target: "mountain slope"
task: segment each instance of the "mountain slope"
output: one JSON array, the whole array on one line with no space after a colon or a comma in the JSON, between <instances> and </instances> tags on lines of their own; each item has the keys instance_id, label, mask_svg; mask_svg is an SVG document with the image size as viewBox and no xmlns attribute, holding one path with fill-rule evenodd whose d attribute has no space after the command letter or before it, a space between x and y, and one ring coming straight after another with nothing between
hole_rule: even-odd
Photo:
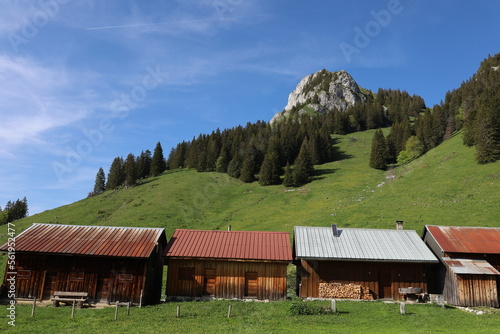
<instances>
[{"instance_id":1,"label":"mountain slope","mask_svg":"<svg viewBox=\"0 0 500 334\"><path fill-rule=\"evenodd\" d=\"M461 136L457 135L408 165L386 172L367 168L373 130L338 137L338 145L344 156L342 160L317 166L314 181L301 188L285 188L281 186L262 187L256 183L247 184L219 173L199 173L193 170L179 170L167 172L162 176L150 179L136 187L113 191L38 214L16 222L16 234L33 223L48 223L156 227L165 227L169 237L175 228L224 229L230 224L234 230L269 230L292 231L294 225L312 225L325 226L334 223L342 227L394 228L394 221L400 219L405 221L405 228L421 231L425 224L485 226L500 226L499 212L497 207L500 200L498 189L500 185L500 162L484 165L477 165L474 160L474 149L463 147ZM6 227L2 227L2 241L6 239Z\"/></svg>"}]
</instances>

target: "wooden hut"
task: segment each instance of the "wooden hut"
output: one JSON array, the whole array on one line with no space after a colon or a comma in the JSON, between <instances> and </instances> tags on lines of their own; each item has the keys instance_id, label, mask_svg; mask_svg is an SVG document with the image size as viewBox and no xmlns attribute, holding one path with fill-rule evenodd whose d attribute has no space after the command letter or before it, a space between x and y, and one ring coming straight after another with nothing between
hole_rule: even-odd
<instances>
[{"instance_id":1,"label":"wooden hut","mask_svg":"<svg viewBox=\"0 0 500 334\"><path fill-rule=\"evenodd\" d=\"M298 296L303 297L361 299L405 299L407 291L412 294L427 293L427 274L431 265L438 263L437 259L413 230L391 230L347 228L339 229L334 225L331 227L304 227L296 226L294 230L294 249L297 267Z\"/></svg>"},{"instance_id":2,"label":"wooden hut","mask_svg":"<svg viewBox=\"0 0 500 334\"><path fill-rule=\"evenodd\" d=\"M163 259L161 255L166 244L165 230L161 228L141 228L85 226L46 224L34 224L15 237L15 264L12 268L8 262L4 282L4 289L10 285L8 279L15 278L15 298L37 298L41 300L51 299L56 291L73 292L86 292L90 302L127 302L138 303L142 300L144 304L158 303L160 299L163 269ZM9 242L0 247L0 251L9 252Z\"/></svg>"},{"instance_id":3,"label":"wooden hut","mask_svg":"<svg viewBox=\"0 0 500 334\"><path fill-rule=\"evenodd\" d=\"M164 254L168 268L166 291L167 297L188 297L247 298L281 300L286 298L286 284L287 266L292 260L289 232L227 231L210 231L177 229L168 244Z\"/></svg>"},{"instance_id":4,"label":"wooden hut","mask_svg":"<svg viewBox=\"0 0 500 334\"><path fill-rule=\"evenodd\" d=\"M444 300L453 305L462 306L485 306L498 307L500 299L500 245L500 228L443 226L427 225L424 230L423 237L424 241L441 260L441 264L434 284L436 293L442 293Z\"/></svg>"}]
</instances>

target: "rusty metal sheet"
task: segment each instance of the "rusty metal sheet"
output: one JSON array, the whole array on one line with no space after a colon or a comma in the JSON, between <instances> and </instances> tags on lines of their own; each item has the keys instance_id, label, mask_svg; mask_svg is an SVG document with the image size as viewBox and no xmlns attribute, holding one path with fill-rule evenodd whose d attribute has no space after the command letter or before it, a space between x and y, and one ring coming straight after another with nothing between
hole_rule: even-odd
<instances>
[{"instance_id":1,"label":"rusty metal sheet","mask_svg":"<svg viewBox=\"0 0 500 334\"><path fill-rule=\"evenodd\" d=\"M142 228L120 227L87 226L71 225L44 224L33 224L32 226L16 236L16 252L33 252L57 254L89 255L96 256L123 257L148 258L164 232L164 228ZM7 243L0 247L0 251L7 251Z\"/></svg>"},{"instance_id":2,"label":"rusty metal sheet","mask_svg":"<svg viewBox=\"0 0 500 334\"><path fill-rule=\"evenodd\" d=\"M288 232L234 231L217 231L197 230L177 229L169 242L164 253L165 257L179 257L200 258L223 259L240 259L274 261L292 261L292 256L290 242L290 236Z\"/></svg>"},{"instance_id":3,"label":"rusty metal sheet","mask_svg":"<svg viewBox=\"0 0 500 334\"><path fill-rule=\"evenodd\" d=\"M434 238L444 252L449 253L473 253L496 254L500 254L500 228L476 227L464 227L442 226L430 225L426 226L427 230Z\"/></svg>"},{"instance_id":4,"label":"rusty metal sheet","mask_svg":"<svg viewBox=\"0 0 500 334\"><path fill-rule=\"evenodd\" d=\"M500 272L494 268L491 264L484 260L464 259L459 259L443 258L443 262L456 274L479 275L500 275Z\"/></svg>"}]
</instances>

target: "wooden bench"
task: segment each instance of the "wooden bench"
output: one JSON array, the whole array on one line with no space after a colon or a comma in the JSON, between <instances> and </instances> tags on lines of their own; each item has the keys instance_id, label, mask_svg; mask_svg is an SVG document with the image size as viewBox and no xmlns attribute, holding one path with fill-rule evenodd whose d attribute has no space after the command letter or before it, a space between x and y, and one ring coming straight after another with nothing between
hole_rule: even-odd
<instances>
[{"instance_id":1,"label":"wooden bench","mask_svg":"<svg viewBox=\"0 0 500 334\"><path fill-rule=\"evenodd\" d=\"M82 307L84 303L85 303L89 304L88 299L88 293L86 292L73 292L59 291L55 291L54 294L53 298L51 298L55 307L59 306L59 303L62 302L66 304L72 304L73 302L77 303L77 307L80 308Z\"/></svg>"}]
</instances>

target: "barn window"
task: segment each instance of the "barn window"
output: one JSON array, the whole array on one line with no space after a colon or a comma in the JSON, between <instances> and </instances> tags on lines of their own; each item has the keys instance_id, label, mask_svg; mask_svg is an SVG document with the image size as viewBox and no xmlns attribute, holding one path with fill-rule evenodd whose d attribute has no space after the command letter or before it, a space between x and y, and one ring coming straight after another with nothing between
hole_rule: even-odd
<instances>
[{"instance_id":1,"label":"barn window","mask_svg":"<svg viewBox=\"0 0 500 334\"><path fill-rule=\"evenodd\" d=\"M121 283L132 283L133 281L133 275L131 274L119 274L118 277L118 282Z\"/></svg>"},{"instance_id":2,"label":"barn window","mask_svg":"<svg viewBox=\"0 0 500 334\"><path fill-rule=\"evenodd\" d=\"M21 278L26 278L31 277L31 270L20 270L17 272L17 276Z\"/></svg>"},{"instance_id":3,"label":"barn window","mask_svg":"<svg viewBox=\"0 0 500 334\"><path fill-rule=\"evenodd\" d=\"M180 267L178 273L178 279L181 280L194 280L195 268L193 267Z\"/></svg>"},{"instance_id":4,"label":"barn window","mask_svg":"<svg viewBox=\"0 0 500 334\"><path fill-rule=\"evenodd\" d=\"M71 274L70 272L69 279L71 281L75 281L79 282L84 280L84 272L72 272Z\"/></svg>"}]
</instances>

